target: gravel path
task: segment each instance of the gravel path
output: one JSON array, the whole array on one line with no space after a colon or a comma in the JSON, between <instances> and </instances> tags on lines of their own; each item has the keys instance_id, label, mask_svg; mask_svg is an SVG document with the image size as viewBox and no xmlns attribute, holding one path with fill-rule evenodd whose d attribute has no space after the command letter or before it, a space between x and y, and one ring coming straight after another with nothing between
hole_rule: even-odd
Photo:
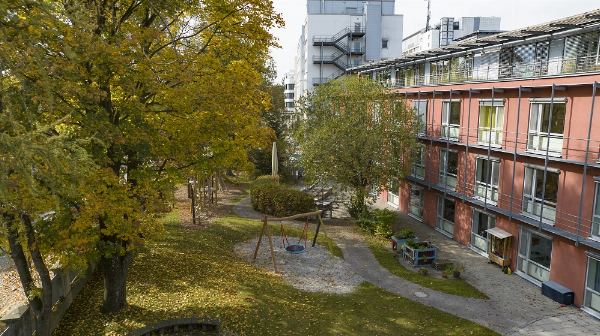
<instances>
[{"instance_id":1,"label":"gravel path","mask_svg":"<svg viewBox=\"0 0 600 336\"><path fill-rule=\"evenodd\" d=\"M423 224L415 221L420 228L424 237L440 246L442 251L455 258L459 256L461 261L469 265L466 280L488 296L490 300L467 298L443 293L423 287L393 275L379 264L362 238L349 226L333 220L325 222L328 236L336 242L343 252L345 260L355 272L367 281L392 293L441 310L477 323L504 335L600 335L600 322L573 306L561 308L557 303L541 295L539 288L532 285L516 275L505 276L493 265L488 264L486 260L470 250ZM242 217L260 220L262 216L251 209L249 196L233 206L233 212ZM407 221L406 226L416 225L411 218L399 212L401 220ZM379 202L374 206L380 208L386 207L386 203ZM288 225L299 225L292 222Z\"/></svg>"},{"instance_id":2,"label":"gravel path","mask_svg":"<svg viewBox=\"0 0 600 336\"><path fill-rule=\"evenodd\" d=\"M277 269L284 279L298 289L311 292L321 292L342 294L351 292L365 280L356 273L344 259L337 257L331 259L330 250L318 244L313 247L309 246L306 252L298 254L287 253L283 248L281 236L272 236ZM267 237L263 237L256 260L251 260L259 237L234 246L235 253L255 266L264 270L273 271L273 266Z\"/></svg>"}]
</instances>

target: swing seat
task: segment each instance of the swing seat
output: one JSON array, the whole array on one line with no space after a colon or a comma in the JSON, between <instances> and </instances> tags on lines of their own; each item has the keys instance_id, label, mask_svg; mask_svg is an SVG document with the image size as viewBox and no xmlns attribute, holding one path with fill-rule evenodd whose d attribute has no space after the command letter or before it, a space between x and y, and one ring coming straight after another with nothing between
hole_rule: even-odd
<instances>
[{"instance_id":1,"label":"swing seat","mask_svg":"<svg viewBox=\"0 0 600 336\"><path fill-rule=\"evenodd\" d=\"M296 244L291 244L284 247L285 251L294 254L298 254L302 253L306 251L306 247L304 245Z\"/></svg>"}]
</instances>

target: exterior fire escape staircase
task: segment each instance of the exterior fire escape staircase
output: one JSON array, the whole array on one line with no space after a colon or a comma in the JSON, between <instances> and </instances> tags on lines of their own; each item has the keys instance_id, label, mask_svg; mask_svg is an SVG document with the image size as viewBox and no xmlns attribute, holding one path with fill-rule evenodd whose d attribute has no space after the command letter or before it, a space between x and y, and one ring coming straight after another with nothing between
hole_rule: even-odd
<instances>
[{"instance_id":1,"label":"exterior fire escape staircase","mask_svg":"<svg viewBox=\"0 0 600 336\"><path fill-rule=\"evenodd\" d=\"M318 46L322 47L327 46L334 46L337 50L335 53L327 55L313 55L313 64L333 64L340 70L326 78L313 78L313 84L322 84L327 82L328 80L337 78L345 73L346 69L350 68L349 64L342 60L342 57L348 55L363 55L365 52L365 47L359 48L353 48L347 45L343 40L348 36L352 41L352 37L361 37L365 35L365 31L364 27L357 26L355 27L347 27L336 34L332 36L323 36L315 35L313 38L313 46Z\"/></svg>"}]
</instances>

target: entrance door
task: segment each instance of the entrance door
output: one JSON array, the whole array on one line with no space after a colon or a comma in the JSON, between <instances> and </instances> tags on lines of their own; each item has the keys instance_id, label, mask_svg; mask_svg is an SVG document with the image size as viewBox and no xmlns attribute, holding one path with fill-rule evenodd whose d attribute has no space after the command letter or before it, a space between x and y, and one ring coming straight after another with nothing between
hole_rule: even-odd
<instances>
[{"instance_id":1,"label":"entrance door","mask_svg":"<svg viewBox=\"0 0 600 336\"><path fill-rule=\"evenodd\" d=\"M486 214L475 209L473 211L472 225L471 240L471 249L480 254L487 256L489 243L489 235L485 230L495 227L495 217Z\"/></svg>"}]
</instances>

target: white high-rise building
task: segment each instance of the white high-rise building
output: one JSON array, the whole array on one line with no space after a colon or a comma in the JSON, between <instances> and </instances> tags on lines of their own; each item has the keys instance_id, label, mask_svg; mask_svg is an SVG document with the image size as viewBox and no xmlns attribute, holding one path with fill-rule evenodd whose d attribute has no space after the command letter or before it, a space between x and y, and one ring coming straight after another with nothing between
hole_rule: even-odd
<instances>
[{"instance_id":1,"label":"white high-rise building","mask_svg":"<svg viewBox=\"0 0 600 336\"><path fill-rule=\"evenodd\" d=\"M285 105L283 117L285 123L288 127L292 124L296 117L295 116L294 100L295 94L295 87L294 72L290 71L284 75L283 83L284 87L284 101Z\"/></svg>"},{"instance_id":2,"label":"white high-rise building","mask_svg":"<svg viewBox=\"0 0 600 336\"><path fill-rule=\"evenodd\" d=\"M403 39L402 44L403 56L452 44L456 41L476 32L478 37L483 37L502 32L500 28L501 17L463 17L456 20L452 17L443 17L438 25L430 29L423 29L414 33Z\"/></svg>"},{"instance_id":3,"label":"white high-rise building","mask_svg":"<svg viewBox=\"0 0 600 336\"><path fill-rule=\"evenodd\" d=\"M402 51L402 32L403 16L394 14L395 0L307 0L307 15L298 44L297 55L295 59L295 99L299 98L316 85L325 84L329 80L337 78L343 75L347 69L370 62L375 62L399 56Z\"/></svg>"}]
</instances>

